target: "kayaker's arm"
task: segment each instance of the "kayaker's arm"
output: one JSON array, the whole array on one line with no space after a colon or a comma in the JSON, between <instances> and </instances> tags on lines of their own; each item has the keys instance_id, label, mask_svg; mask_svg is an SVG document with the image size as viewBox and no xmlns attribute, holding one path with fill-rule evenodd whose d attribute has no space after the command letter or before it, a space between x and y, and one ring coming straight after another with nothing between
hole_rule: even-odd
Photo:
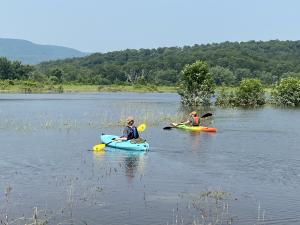
<instances>
[{"instance_id":1,"label":"kayaker's arm","mask_svg":"<svg viewBox=\"0 0 300 225\"><path fill-rule=\"evenodd\" d=\"M120 137L115 138L115 141L123 141L128 140L128 130L125 128L123 131L123 135Z\"/></svg>"},{"instance_id":2,"label":"kayaker's arm","mask_svg":"<svg viewBox=\"0 0 300 225\"><path fill-rule=\"evenodd\" d=\"M180 124L184 124L184 125L192 123L191 122L189 118L188 120L180 123Z\"/></svg>"},{"instance_id":3,"label":"kayaker's arm","mask_svg":"<svg viewBox=\"0 0 300 225\"><path fill-rule=\"evenodd\" d=\"M118 137L113 140L117 141L122 141L127 140L127 137Z\"/></svg>"}]
</instances>

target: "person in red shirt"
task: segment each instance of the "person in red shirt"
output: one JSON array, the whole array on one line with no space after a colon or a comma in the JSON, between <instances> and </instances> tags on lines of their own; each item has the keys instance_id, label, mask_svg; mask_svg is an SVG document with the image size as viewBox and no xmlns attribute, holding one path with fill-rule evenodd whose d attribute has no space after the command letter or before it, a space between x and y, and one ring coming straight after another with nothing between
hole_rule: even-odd
<instances>
[{"instance_id":1,"label":"person in red shirt","mask_svg":"<svg viewBox=\"0 0 300 225\"><path fill-rule=\"evenodd\" d=\"M186 121L182 123L188 125L193 126L199 126L200 124L200 118L198 116L196 111L194 111L190 113L190 118Z\"/></svg>"}]
</instances>

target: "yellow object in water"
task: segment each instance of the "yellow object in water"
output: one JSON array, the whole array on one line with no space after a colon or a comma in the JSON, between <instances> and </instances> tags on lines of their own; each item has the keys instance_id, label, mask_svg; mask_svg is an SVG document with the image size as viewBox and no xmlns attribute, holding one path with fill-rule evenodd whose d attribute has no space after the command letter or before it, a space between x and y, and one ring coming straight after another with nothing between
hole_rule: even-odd
<instances>
[{"instance_id":1,"label":"yellow object in water","mask_svg":"<svg viewBox=\"0 0 300 225\"><path fill-rule=\"evenodd\" d=\"M142 123L144 124L140 124L137 128L138 132L143 132L146 128L146 124Z\"/></svg>"},{"instance_id":2,"label":"yellow object in water","mask_svg":"<svg viewBox=\"0 0 300 225\"><path fill-rule=\"evenodd\" d=\"M105 144L97 144L93 146L93 151L103 151L105 147Z\"/></svg>"}]
</instances>

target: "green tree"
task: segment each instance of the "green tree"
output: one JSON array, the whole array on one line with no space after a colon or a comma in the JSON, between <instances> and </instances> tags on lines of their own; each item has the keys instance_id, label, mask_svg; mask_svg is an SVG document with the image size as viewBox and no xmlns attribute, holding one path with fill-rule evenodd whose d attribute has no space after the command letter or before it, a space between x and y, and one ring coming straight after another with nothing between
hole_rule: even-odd
<instances>
[{"instance_id":1,"label":"green tree","mask_svg":"<svg viewBox=\"0 0 300 225\"><path fill-rule=\"evenodd\" d=\"M243 79L248 78L250 78L252 75L250 70L246 68L237 68L235 71L235 76L237 80L237 82L239 82Z\"/></svg>"},{"instance_id":2,"label":"green tree","mask_svg":"<svg viewBox=\"0 0 300 225\"><path fill-rule=\"evenodd\" d=\"M190 106L209 105L211 98L214 93L215 85L212 76L209 72L208 67L206 63L202 61L197 61L192 64L186 65L182 71L180 80L179 84L179 88L178 92L181 97L181 102L185 105Z\"/></svg>"},{"instance_id":3,"label":"green tree","mask_svg":"<svg viewBox=\"0 0 300 225\"><path fill-rule=\"evenodd\" d=\"M137 78L137 84L144 85L146 85L146 80L144 75L140 76Z\"/></svg>"},{"instance_id":4,"label":"green tree","mask_svg":"<svg viewBox=\"0 0 300 225\"><path fill-rule=\"evenodd\" d=\"M288 77L280 80L280 81L274 88L272 92L272 98L275 103L276 104L280 105L293 106L299 106L300 104L300 79L295 77Z\"/></svg>"},{"instance_id":5,"label":"green tree","mask_svg":"<svg viewBox=\"0 0 300 225\"><path fill-rule=\"evenodd\" d=\"M235 104L233 105L247 107L252 107L259 106L265 104L265 95L263 87L260 80L251 78L249 79L243 79L240 83L235 95Z\"/></svg>"},{"instance_id":6,"label":"green tree","mask_svg":"<svg viewBox=\"0 0 300 225\"><path fill-rule=\"evenodd\" d=\"M273 76L272 73L263 71L259 71L257 74L257 77L261 80L263 84L267 85L271 85L272 84L277 80L277 76Z\"/></svg>"},{"instance_id":7,"label":"green tree","mask_svg":"<svg viewBox=\"0 0 300 225\"><path fill-rule=\"evenodd\" d=\"M219 66L215 66L217 67L212 67L210 70L210 72L212 75L217 86L218 85L223 85L221 84L229 85L233 85L235 82L235 77L232 71L227 68L226 68Z\"/></svg>"},{"instance_id":8,"label":"green tree","mask_svg":"<svg viewBox=\"0 0 300 225\"><path fill-rule=\"evenodd\" d=\"M178 78L178 72L175 70L170 69L168 70L159 70L155 73L154 78L155 76L155 83L158 84L163 84L170 85L176 83L176 82Z\"/></svg>"},{"instance_id":9,"label":"green tree","mask_svg":"<svg viewBox=\"0 0 300 225\"><path fill-rule=\"evenodd\" d=\"M236 103L236 97L234 92L232 91L229 92L224 85L222 85L219 92L217 97L215 103L216 106L227 107L234 107Z\"/></svg>"},{"instance_id":10,"label":"green tree","mask_svg":"<svg viewBox=\"0 0 300 225\"><path fill-rule=\"evenodd\" d=\"M63 73L61 69L56 68L50 71L50 77L56 77L57 78L56 83L62 83L63 75ZM53 78L51 79L54 80Z\"/></svg>"},{"instance_id":11,"label":"green tree","mask_svg":"<svg viewBox=\"0 0 300 225\"><path fill-rule=\"evenodd\" d=\"M0 57L0 79L13 79L14 77L14 72L12 68L11 63L8 59L4 57Z\"/></svg>"},{"instance_id":12,"label":"green tree","mask_svg":"<svg viewBox=\"0 0 300 225\"><path fill-rule=\"evenodd\" d=\"M46 75L36 70L35 70L31 72L28 79L32 81L42 82L46 82L48 79Z\"/></svg>"},{"instance_id":13,"label":"green tree","mask_svg":"<svg viewBox=\"0 0 300 225\"><path fill-rule=\"evenodd\" d=\"M300 72L297 73L293 72L285 72L287 73L283 73L281 77L281 78L285 78L292 77L300 79Z\"/></svg>"},{"instance_id":14,"label":"green tree","mask_svg":"<svg viewBox=\"0 0 300 225\"><path fill-rule=\"evenodd\" d=\"M25 80L28 79L32 71L33 72L35 70L33 66L27 65L22 65L21 62L17 61L13 61L11 64L11 65L13 72L13 79L21 79Z\"/></svg>"}]
</instances>

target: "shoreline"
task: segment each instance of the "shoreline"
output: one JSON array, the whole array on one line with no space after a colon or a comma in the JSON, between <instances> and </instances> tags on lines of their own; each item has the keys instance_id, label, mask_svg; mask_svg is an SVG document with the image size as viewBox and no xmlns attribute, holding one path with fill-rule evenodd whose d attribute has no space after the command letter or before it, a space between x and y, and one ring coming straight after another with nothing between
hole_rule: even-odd
<instances>
[{"instance_id":1,"label":"shoreline","mask_svg":"<svg viewBox=\"0 0 300 225\"><path fill-rule=\"evenodd\" d=\"M40 84L32 86L25 85L21 84L16 84L14 85L10 85L0 86L0 94L10 94L8 93L17 94L27 94L34 93L38 94L65 93L90 93L113 92L124 92L147 93L177 93L177 86L160 86L149 84L151 85L95 85L73 84L59 84L55 85L47 84ZM225 87L225 92L229 93L236 90L237 87ZM264 88L266 94L270 94L272 88L268 87ZM219 93L222 87L220 86L215 89L215 93Z\"/></svg>"},{"instance_id":2,"label":"shoreline","mask_svg":"<svg viewBox=\"0 0 300 225\"><path fill-rule=\"evenodd\" d=\"M3 87L0 86L0 94L10 94L8 93L17 94L28 94L32 93L41 94L45 93L49 94L54 93L90 93L113 92L125 92L148 93L164 93L169 92L174 93L177 91L175 86L166 86L144 85L98 85L64 84L60 85L48 85L34 86L14 85L10 85Z\"/></svg>"}]
</instances>

